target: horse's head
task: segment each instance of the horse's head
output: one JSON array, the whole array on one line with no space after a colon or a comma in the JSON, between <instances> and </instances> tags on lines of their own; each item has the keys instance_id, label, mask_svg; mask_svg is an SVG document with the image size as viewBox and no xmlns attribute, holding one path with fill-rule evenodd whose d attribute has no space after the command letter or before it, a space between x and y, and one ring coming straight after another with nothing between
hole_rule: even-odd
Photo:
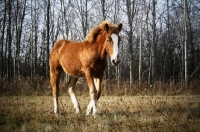
<instances>
[{"instance_id":1,"label":"horse's head","mask_svg":"<svg viewBox=\"0 0 200 132\"><path fill-rule=\"evenodd\" d=\"M111 25L105 24L106 38L104 43L106 43L106 51L109 55L110 56L112 65L116 65L119 64L120 60L119 59L119 47L120 39L119 32L120 32L122 28L122 24L117 25L119 26L113 25L115 26Z\"/></svg>"}]
</instances>

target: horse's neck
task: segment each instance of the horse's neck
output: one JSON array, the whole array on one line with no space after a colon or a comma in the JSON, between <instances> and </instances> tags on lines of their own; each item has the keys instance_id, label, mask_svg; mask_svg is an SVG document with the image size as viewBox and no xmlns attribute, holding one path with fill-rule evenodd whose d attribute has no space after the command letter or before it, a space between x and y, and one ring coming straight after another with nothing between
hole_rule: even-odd
<instances>
[{"instance_id":1,"label":"horse's neck","mask_svg":"<svg viewBox=\"0 0 200 132\"><path fill-rule=\"evenodd\" d=\"M103 60L104 57L105 59L107 54L106 49L106 45L99 43L98 46L98 52Z\"/></svg>"},{"instance_id":2,"label":"horse's neck","mask_svg":"<svg viewBox=\"0 0 200 132\"><path fill-rule=\"evenodd\" d=\"M106 57L107 54L106 49L106 45L103 43L99 43L95 42L91 44L90 45L87 40L87 42L85 42L89 44L86 44L87 46L85 47L90 48L94 51L97 51L97 53L101 59L107 58Z\"/></svg>"}]
</instances>

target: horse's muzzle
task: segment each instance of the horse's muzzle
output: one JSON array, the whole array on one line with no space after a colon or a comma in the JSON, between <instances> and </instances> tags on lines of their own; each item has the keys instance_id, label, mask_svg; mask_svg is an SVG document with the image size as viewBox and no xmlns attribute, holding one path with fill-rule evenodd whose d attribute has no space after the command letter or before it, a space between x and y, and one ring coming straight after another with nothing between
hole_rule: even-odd
<instances>
[{"instance_id":1,"label":"horse's muzzle","mask_svg":"<svg viewBox=\"0 0 200 132\"><path fill-rule=\"evenodd\" d=\"M112 65L113 65L117 66L120 62L120 60L114 61L116 60L112 60Z\"/></svg>"}]
</instances>

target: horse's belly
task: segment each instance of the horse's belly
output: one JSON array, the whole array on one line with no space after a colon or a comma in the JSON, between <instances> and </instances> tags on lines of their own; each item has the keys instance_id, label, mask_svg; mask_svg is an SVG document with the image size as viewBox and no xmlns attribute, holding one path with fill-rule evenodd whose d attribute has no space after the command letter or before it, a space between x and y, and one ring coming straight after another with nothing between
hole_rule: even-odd
<instances>
[{"instance_id":1,"label":"horse's belly","mask_svg":"<svg viewBox=\"0 0 200 132\"><path fill-rule=\"evenodd\" d=\"M84 72L80 71L82 70L76 69L69 69L71 70L67 69L64 68L64 70L68 75L76 77L81 77L85 76Z\"/></svg>"}]
</instances>

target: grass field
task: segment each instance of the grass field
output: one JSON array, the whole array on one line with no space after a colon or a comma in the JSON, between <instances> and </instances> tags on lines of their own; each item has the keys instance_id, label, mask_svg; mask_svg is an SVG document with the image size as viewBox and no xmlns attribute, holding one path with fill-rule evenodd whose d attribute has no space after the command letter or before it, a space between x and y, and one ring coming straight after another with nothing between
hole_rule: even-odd
<instances>
[{"instance_id":1,"label":"grass field","mask_svg":"<svg viewBox=\"0 0 200 132\"><path fill-rule=\"evenodd\" d=\"M54 131L85 132L96 132L103 131L101 132L114 131L131 131L166 132L176 131L181 132L196 132L200 131L200 95L185 95L183 96L102 96L98 102L99 112L98 116L95 119L91 116L85 116L87 104L89 103L89 96L78 96L79 101L81 105L82 113L76 115L72 104L69 96L61 96L59 99L61 115L57 116L53 114L53 101L52 96L0 96L0 131L4 132L21 131L29 131L27 132L36 131Z\"/></svg>"}]
</instances>

